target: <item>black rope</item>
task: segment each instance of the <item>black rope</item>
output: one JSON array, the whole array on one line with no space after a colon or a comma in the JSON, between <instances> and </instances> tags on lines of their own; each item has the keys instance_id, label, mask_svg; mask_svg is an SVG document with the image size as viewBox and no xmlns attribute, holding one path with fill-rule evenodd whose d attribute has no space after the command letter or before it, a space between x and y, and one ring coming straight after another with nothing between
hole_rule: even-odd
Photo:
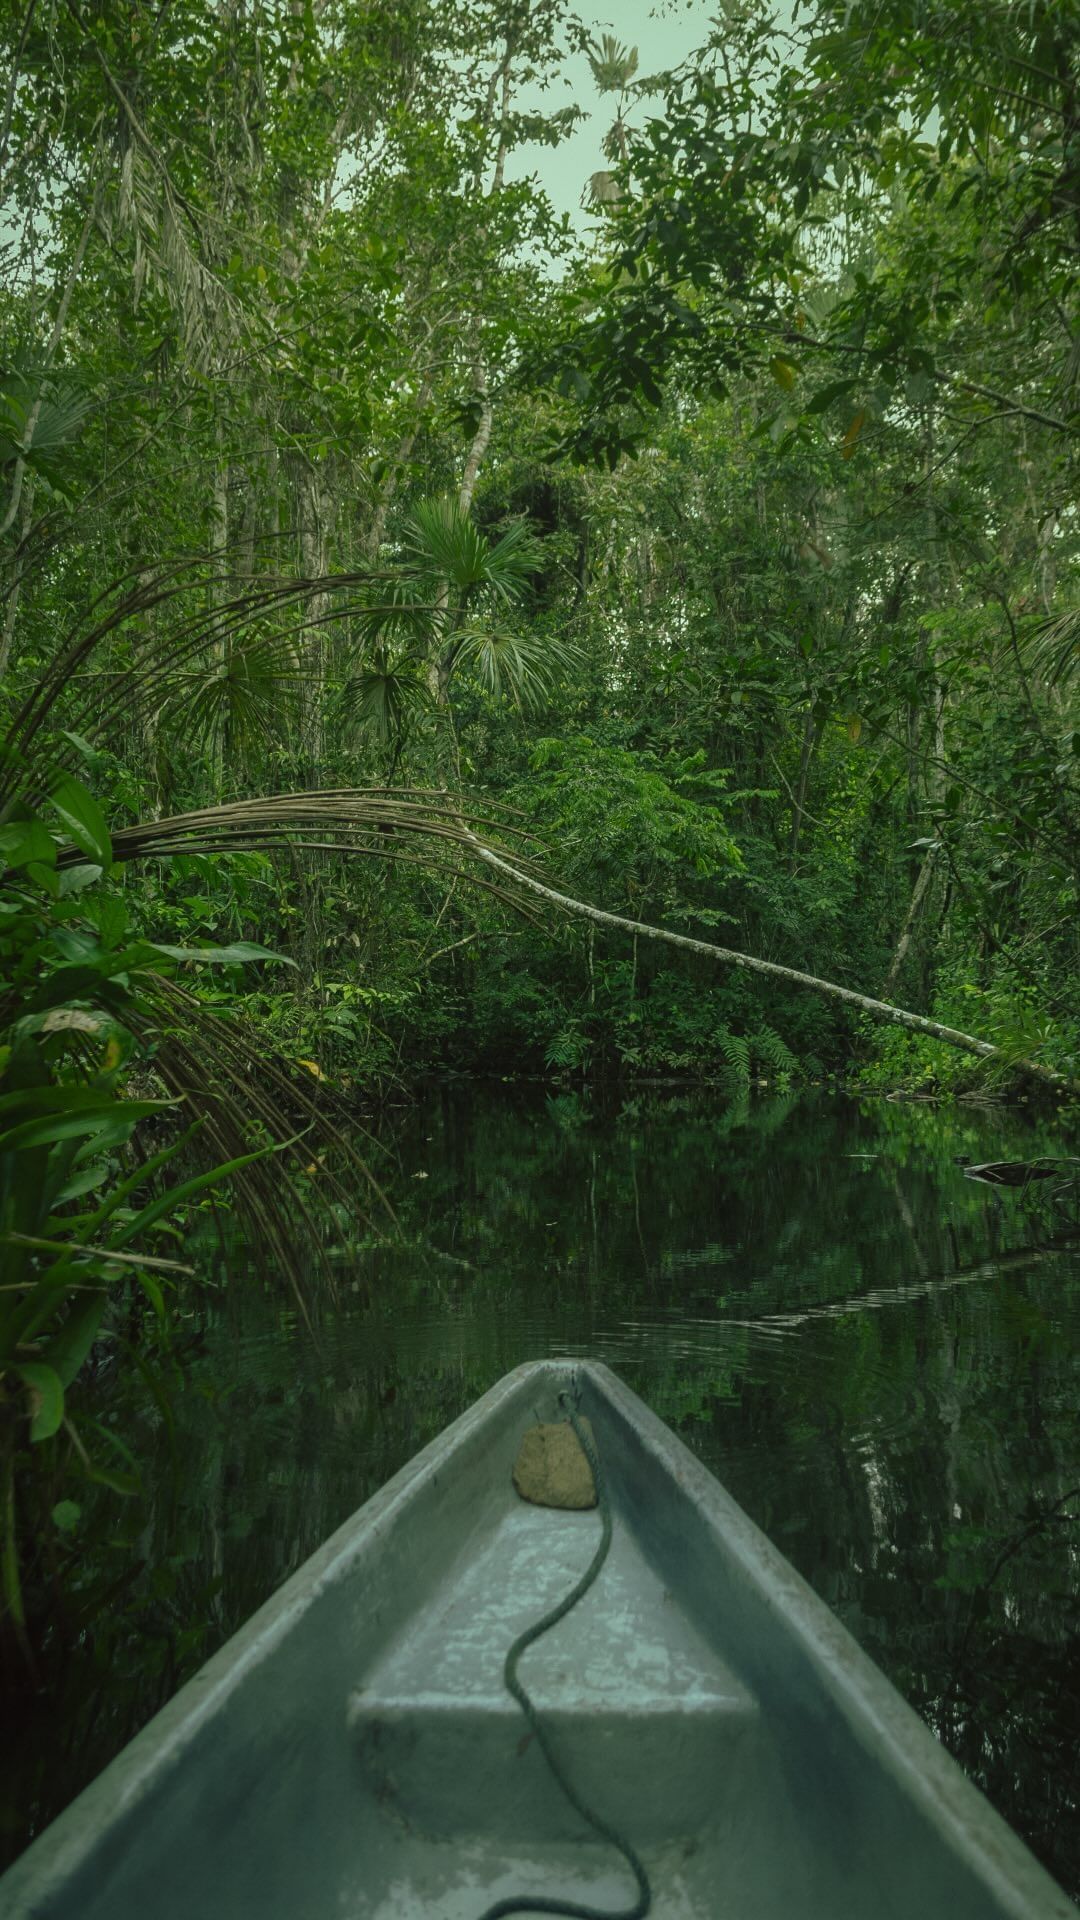
<instances>
[{"instance_id":1,"label":"black rope","mask_svg":"<svg viewBox=\"0 0 1080 1920\"><path fill-rule=\"evenodd\" d=\"M590 1437L563 1393L559 1400L566 1405L570 1424L585 1454L593 1474L601 1523L601 1538L589 1566L573 1588L553 1609L518 1635L508 1651L504 1665L504 1684L527 1718L550 1771L568 1803L589 1827L621 1854L636 1879L638 1894L632 1906L614 1910L550 1896L519 1894L500 1899L485 1910L478 1920L499 1920L510 1914L533 1913L567 1916L571 1920L644 1920L651 1910L652 1894L647 1872L631 1843L587 1805L572 1785L552 1747L534 1704L517 1674L518 1665L526 1650L565 1617L594 1585L607 1558L612 1540L611 1509L599 1457Z\"/></svg>"}]
</instances>

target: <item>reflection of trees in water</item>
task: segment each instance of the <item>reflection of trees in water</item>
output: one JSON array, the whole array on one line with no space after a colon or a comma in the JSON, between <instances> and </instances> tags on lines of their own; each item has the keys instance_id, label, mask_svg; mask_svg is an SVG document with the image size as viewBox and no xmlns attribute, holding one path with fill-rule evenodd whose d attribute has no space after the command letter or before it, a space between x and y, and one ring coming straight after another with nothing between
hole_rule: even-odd
<instances>
[{"instance_id":1,"label":"reflection of trees in water","mask_svg":"<svg viewBox=\"0 0 1080 1920\"><path fill-rule=\"evenodd\" d=\"M1080 1890L1076 1824L1076 1530L1063 1520L1033 1530L990 1579L1001 1550L1080 1478L1075 1416L1080 1274L1076 1253L1031 1254L1024 1216L966 1180L954 1161L1061 1151L1053 1137L996 1114L820 1098L722 1104L706 1095L636 1099L611 1112L534 1088L438 1093L404 1118L382 1174L400 1224L401 1246L372 1249L317 1303L315 1341L275 1293L246 1282L209 1295L192 1329L183 1390L172 1394L173 1436L149 1395L121 1428L136 1435L153 1500L129 1517L139 1570L110 1605L101 1600L118 1571L116 1506L103 1507L85 1544L88 1637L64 1629L45 1677L54 1721L19 1746L19 1775L0 1796L47 1819L350 1512L511 1365L549 1350L591 1352L609 1361L694 1447L860 1639L1062 1881ZM102 1380L102 1411L130 1384Z\"/></svg>"}]
</instances>

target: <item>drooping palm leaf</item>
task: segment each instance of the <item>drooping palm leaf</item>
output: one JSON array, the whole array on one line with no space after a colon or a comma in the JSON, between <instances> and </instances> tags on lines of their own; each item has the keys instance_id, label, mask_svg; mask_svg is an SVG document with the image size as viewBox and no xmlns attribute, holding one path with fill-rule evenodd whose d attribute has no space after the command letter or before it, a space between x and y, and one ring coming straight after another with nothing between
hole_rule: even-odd
<instances>
[{"instance_id":1,"label":"drooping palm leaf","mask_svg":"<svg viewBox=\"0 0 1080 1920\"><path fill-rule=\"evenodd\" d=\"M366 787L292 792L230 802L179 815L113 830L112 858L118 862L188 853L292 847L408 859L410 845L423 864L435 865L448 853L475 855L486 832L524 844L526 837L506 815L468 813L459 798L439 792L391 787ZM84 856L75 848L59 857L60 868L75 864Z\"/></svg>"},{"instance_id":2,"label":"drooping palm leaf","mask_svg":"<svg viewBox=\"0 0 1080 1920\"><path fill-rule=\"evenodd\" d=\"M373 1207L387 1230L394 1224L393 1211L353 1139L360 1130L335 1095L298 1066L267 1058L264 1039L231 1014L225 1019L172 979L157 978L146 991L145 1005L154 1040L154 1069L170 1092L198 1122L200 1144L222 1162L236 1161L261 1139L273 1147L273 1155L256 1158L231 1177L230 1189L247 1225L250 1244L268 1254L289 1280L306 1316L305 1289L313 1261L318 1265L321 1238L313 1209L324 1214L329 1202L336 1208L338 1223L351 1219L358 1231L371 1223ZM295 1173L317 1183L309 1201L302 1182L283 1183L276 1161L283 1157ZM298 1250L297 1222L306 1226L302 1252Z\"/></svg>"},{"instance_id":3,"label":"drooping palm leaf","mask_svg":"<svg viewBox=\"0 0 1080 1920\"><path fill-rule=\"evenodd\" d=\"M1071 680L1080 670L1080 609L1074 608L1040 622L1029 631L1022 643L1029 665L1036 675L1051 685L1062 685Z\"/></svg>"},{"instance_id":4,"label":"drooping palm leaf","mask_svg":"<svg viewBox=\"0 0 1080 1920\"><path fill-rule=\"evenodd\" d=\"M246 586L218 605L188 615L183 605L208 579L226 587L231 583L218 558L204 553L156 570L137 569L114 583L87 610L44 671L36 676L13 714L0 747L0 807L19 793L35 791L35 764L46 755L50 766L63 761L66 749L57 746L56 731L62 726L91 740L112 729L119 711L135 726L152 717L177 684L177 676L245 648L253 625L274 622L281 675L289 648L296 649L303 634L317 628L377 619L380 611L375 584L386 577L367 570L308 579L270 578ZM91 670L96 657L128 628L140 636L140 644L127 660L99 672ZM406 618L405 604L396 587L384 605L388 618ZM423 610L413 606L413 619L421 619ZM178 609L181 615L174 625L168 622Z\"/></svg>"},{"instance_id":5,"label":"drooping palm leaf","mask_svg":"<svg viewBox=\"0 0 1080 1920\"><path fill-rule=\"evenodd\" d=\"M487 692L497 697L506 697L523 709L534 710L544 703L557 676L578 658L573 648L549 635L530 630L511 632L478 625L467 630L460 644L457 657L458 669L471 669Z\"/></svg>"}]
</instances>

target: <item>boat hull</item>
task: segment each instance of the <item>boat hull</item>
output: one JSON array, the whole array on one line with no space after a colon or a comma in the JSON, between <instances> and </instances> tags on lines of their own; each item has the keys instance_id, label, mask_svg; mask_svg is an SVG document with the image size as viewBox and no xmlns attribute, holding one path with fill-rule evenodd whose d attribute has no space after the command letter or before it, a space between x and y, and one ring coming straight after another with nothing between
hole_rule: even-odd
<instances>
[{"instance_id":1,"label":"boat hull","mask_svg":"<svg viewBox=\"0 0 1080 1920\"><path fill-rule=\"evenodd\" d=\"M381 1920L475 1920L493 1900L526 1890L624 1908L634 1892L625 1863L580 1822L549 1772L535 1737L501 1683L510 1640L574 1584L597 1545L598 1515L528 1507L514 1492L510 1471L523 1434L536 1421L563 1419L568 1393L591 1422L615 1518L611 1557L582 1603L524 1657L522 1673L574 1788L633 1843L650 1874L655 1920L779 1920L1076 1920L1073 1907L823 1604L674 1435L606 1368L586 1361L535 1362L507 1376L342 1527L179 1694L0 1881L2 1920Z\"/></svg>"}]
</instances>

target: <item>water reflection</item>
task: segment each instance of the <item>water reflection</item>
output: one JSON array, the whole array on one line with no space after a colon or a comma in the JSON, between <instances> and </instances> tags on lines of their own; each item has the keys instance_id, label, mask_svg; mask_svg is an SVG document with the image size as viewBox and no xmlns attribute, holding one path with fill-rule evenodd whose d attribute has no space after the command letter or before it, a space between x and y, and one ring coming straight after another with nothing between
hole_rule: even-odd
<instances>
[{"instance_id":1,"label":"water reflection","mask_svg":"<svg viewBox=\"0 0 1080 1920\"><path fill-rule=\"evenodd\" d=\"M207 1297L189 1327L172 1433L153 1402L121 1412L152 1462L153 1501L129 1544L143 1570L93 1638L60 1631L11 1802L10 1847L54 1812L170 1692L371 1491L510 1366L547 1353L604 1358L687 1440L835 1609L1067 1887L1080 1891L1075 1733L1079 1720L1077 1578L1080 1448L1076 1426L1080 1256L1047 1203L974 1186L954 1162L1068 1152L1052 1132L997 1113L815 1098L729 1107L707 1097L640 1099L611 1110L529 1090L437 1092L384 1131L386 1185L399 1223L398 1245L372 1248L342 1274L338 1301L318 1301L314 1341L297 1311L264 1287L235 1280Z\"/></svg>"}]
</instances>

